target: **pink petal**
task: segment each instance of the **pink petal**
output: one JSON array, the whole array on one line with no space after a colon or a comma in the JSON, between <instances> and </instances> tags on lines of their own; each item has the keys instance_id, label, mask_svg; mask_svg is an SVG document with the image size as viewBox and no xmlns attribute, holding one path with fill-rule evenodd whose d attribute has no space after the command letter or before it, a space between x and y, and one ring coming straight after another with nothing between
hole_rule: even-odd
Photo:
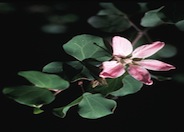
<instances>
[{"instance_id":1,"label":"pink petal","mask_svg":"<svg viewBox=\"0 0 184 132\"><path fill-rule=\"evenodd\" d=\"M112 41L113 55L116 56L125 57L132 53L133 49L131 42L125 38L118 36L114 36L116 37L113 37Z\"/></svg>"},{"instance_id":2,"label":"pink petal","mask_svg":"<svg viewBox=\"0 0 184 132\"><path fill-rule=\"evenodd\" d=\"M140 66L136 65L130 65L128 69L128 73L133 77L139 81L140 81L145 84L148 85L152 85L153 83L153 81L151 79L150 73L144 68Z\"/></svg>"},{"instance_id":3,"label":"pink petal","mask_svg":"<svg viewBox=\"0 0 184 132\"><path fill-rule=\"evenodd\" d=\"M158 41L156 42L155 42L151 44L141 45L143 46L138 47L133 51L132 56L134 58L145 58L150 56L154 54L162 48L164 47L165 43Z\"/></svg>"},{"instance_id":4,"label":"pink petal","mask_svg":"<svg viewBox=\"0 0 184 132\"><path fill-rule=\"evenodd\" d=\"M172 65L165 63L161 61L149 59L145 59L147 60L142 60L138 62L138 64L147 69L157 71L167 71L173 69L174 69L176 68Z\"/></svg>"},{"instance_id":5,"label":"pink petal","mask_svg":"<svg viewBox=\"0 0 184 132\"><path fill-rule=\"evenodd\" d=\"M122 64L116 61L107 61L102 63L103 70L100 74L99 76L103 78L116 78L124 74L125 72L125 70Z\"/></svg>"}]
</instances>

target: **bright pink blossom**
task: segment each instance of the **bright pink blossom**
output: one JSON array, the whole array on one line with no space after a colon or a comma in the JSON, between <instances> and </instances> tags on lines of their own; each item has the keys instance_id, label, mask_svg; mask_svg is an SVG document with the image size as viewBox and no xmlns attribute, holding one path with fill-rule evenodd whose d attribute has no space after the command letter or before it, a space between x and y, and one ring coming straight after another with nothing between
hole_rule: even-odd
<instances>
[{"instance_id":1,"label":"bright pink blossom","mask_svg":"<svg viewBox=\"0 0 184 132\"><path fill-rule=\"evenodd\" d=\"M158 60L148 59L144 59L154 54L162 48L165 46L164 42L157 41L151 44L148 44L137 47L133 52L133 47L130 41L125 38L119 36L115 36L112 40L113 56L113 60L109 61L106 61L102 63L103 70L100 74L100 77L105 78L116 78L122 76L125 72L126 71L133 77L138 80L147 85L150 85L154 82L151 80L151 76L148 70L161 71L167 71L171 69L175 69L175 67L174 66Z\"/></svg>"}]
</instances>

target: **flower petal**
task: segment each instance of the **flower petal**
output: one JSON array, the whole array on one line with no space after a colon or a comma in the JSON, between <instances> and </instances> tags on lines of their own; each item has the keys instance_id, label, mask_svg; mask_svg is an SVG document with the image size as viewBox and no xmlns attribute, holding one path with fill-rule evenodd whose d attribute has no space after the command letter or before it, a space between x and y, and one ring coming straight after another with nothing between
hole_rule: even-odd
<instances>
[{"instance_id":1,"label":"flower petal","mask_svg":"<svg viewBox=\"0 0 184 132\"><path fill-rule=\"evenodd\" d=\"M114 36L116 37L113 37L112 41L113 55L116 56L124 57L127 56L132 53L133 49L131 42L125 38L118 36Z\"/></svg>"},{"instance_id":2,"label":"flower petal","mask_svg":"<svg viewBox=\"0 0 184 132\"><path fill-rule=\"evenodd\" d=\"M138 47L134 50L132 54L132 58L145 58L150 56L154 54L162 48L164 47L165 43L163 42L157 41L151 44L141 45L143 46Z\"/></svg>"},{"instance_id":3,"label":"flower petal","mask_svg":"<svg viewBox=\"0 0 184 132\"><path fill-rule=\"evenodd\" d=\"M172 65L165 63L161 61L149 59L145 59L147 60L142 60L138 62L138 64L147 69L157 71L167 71L173 69L174 69L176 68Z\"/></svg>"},{"instance_id":4,"label":"flower petal","mask_svg":"<svg viewBox=\"0 0 184 132\"><path fill-rule=\"evenodd\" d=\"M144 68L140 66L136 65L130 65L128 69L128 73L133 77L138 80L147 85L152 85L153 83L153 81L151 79L150 73Z\"/></svg>"},{"instance_id":5,"label":"flower petal","mask_svg":"<svg viewBox=\"0 0 184 132\"><path fill-rule=\"evenodd\" d=\"M116 61L106 61L102 63L103 70L100 74L99 76L103 78L116 78L124 74L125 72L125 70L122 64Z\"/></svg>"}]
</instances>

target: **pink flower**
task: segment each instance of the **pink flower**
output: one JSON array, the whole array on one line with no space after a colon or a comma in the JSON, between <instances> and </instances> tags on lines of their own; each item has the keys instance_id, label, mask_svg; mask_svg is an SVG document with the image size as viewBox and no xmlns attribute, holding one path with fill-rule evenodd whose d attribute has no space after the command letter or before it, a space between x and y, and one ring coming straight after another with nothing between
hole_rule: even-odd
<instances>
[{"instance_id":1,"label":"pink flower","mask_svg":"<svg viewBox=\"0 0 184 132\"><path fill-rule=\"evenodd\" d=\"M133 52L133 47L130 41L125 38L119 36L115 36L112 40L113 56L113 60L109 61L106 61L102 63L103 70L101 72L99 76L103 78L116 78L122 76L126 71L133 77L138 80L147 85L152 85L153 81L151 80L151 76L148 70L161 71L167 71L171 69L175 69L175 67L174 66L158 60L148 59L144 59L154 54L162 48L163 48L165 44L163 42L157 41L151 44L141 45L143 46L137 47Z\"/></svg>"}]
</instances>

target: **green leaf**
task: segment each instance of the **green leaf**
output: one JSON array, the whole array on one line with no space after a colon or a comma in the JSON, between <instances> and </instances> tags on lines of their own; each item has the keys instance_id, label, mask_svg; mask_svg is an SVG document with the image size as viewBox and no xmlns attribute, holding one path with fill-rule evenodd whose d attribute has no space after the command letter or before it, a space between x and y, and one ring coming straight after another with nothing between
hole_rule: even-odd
<instances>
[{"instance_id":1,"label":"green leaf","mask_svg":"<svg viewBox=\"0 0 184 132\"><path fill-rule=\"evenodd\" d=\"M157 55L162 58L169 58L175 56L177 53L177 48L174 46L170 44L166 44L163 48L156 53L156 55Z\"/></svg>"},{"instance_id":2,"label":"green leaf","mask_svg":"<svg viewBox=\"0 0 184 132\"><path fill-rule=\"evenodd\" d=\"M89 93L85 93L84 92L83 97L79 104L79 110L78 112L80 116L84 118L95 119L103 117L107 115L112 114L116 107L116 102L113 100L108 99L104 97L100 94L93 94Z\"/></svg>"},{"instance_id":3,"label":"green leaf","mask_svg":"<svg viewBox=\"0 0 184 132\"><path fill-rule=\"evenodd\" d=\"M103 2L99 4L105 9L100 10L97 14L96 16L93 16L88 19L88 22L92 27L97 28L103 31L108 32L121 32L126 30L131 27L131 25L128 20L126 14L122 12L113 5L112 3Z\"/></svg>"},{"instance_id":4,"label":"green leaf","mask_svg":"<svg viewBox=\"0 0 184 132\"><path fill-rule=\"evenodd\" d=\"M67 105L62 107L53 109L53 114L59 117L64 118L65 117L68 110L72 107L79 104L79 103L82 99L82 96L80 96L80 97L73 101Z\"/></svg>"},{"instance_id":5,"label":"green leaf","mask_svg":"<svg viewBox=\"0 0 184 132\"><path fill-rule=\"evenodd\" d=\"M176 73L176 74L172 76L174 77L172 77L175 82L176 80L176 82L184 84L184 73L180 72L181 73Z\"/></svg>"},{"instance_id":6,"label":"green leaf","mask_svg":"<svg viewBox=\"0 0 184 132\"><path fill-rule=\"evenodd\" d=\"M100 10L97 15L107 15L114 14L119 15L117 14L122 15L124 15L124 13L122 12L113 5L115 4L108 2L103 2L99 3L100 6L104 8L104 10Z\"/></svg>"},{"instance_id":7,"label":"green leaf","mask_svg":"<svg viewBox=\"0 0 184 132\"><path fill-rule=\"evenodd\" d=\"M46 89L40 89L39 87L31 86L18 86L16 87L8 87L3 89L3 94L4 94L11 98L17 102L21 104L27 105L33 107L39 107L40 105L47 104L51 103L55 98L55 97L52 92Z\"/></svg>"},{"instance_id":8,"label":"green leaf","mask_svg":"<svg viewBox=\"0 0 184 132\"><path fill-rule=\"evenodd\" d=\"M61 62L52 62L44 66L42 70L43 72L52 73L59 73L63 71L63 63Z\"/></svg>"},{"instance_id":9,"label":"green leaf","mask_svg":"<svg viewBox=\"0 0 184 132\"><path fill-rule=\"evenodd\" d=\"M138 3L138 4L140 8L140 12L145 12L149 10L148 7L148 3L146 2L142 2Z\"/></svg>"},{"instance_id":10,"label":"green leaf","mask_svg":"<svg viewBox=\"0 0 184 132\"><path fill-rule=\"evenodd\" d=\"M184 20L181 20L177 22L176 21L175 25L179 30L184 31Z\"/></svg>"},{"instance_id":11,"label":"green leaf","mask_svg":"<svg viewBox=\"0 0 184 132\"><path fill-rule=\"evenodd\" d=\"M74 37L69 41L67 43L63 45L63 47L66 53L74 57L78 60L81 61L85 59L92 58L101 61L105 61L110 59L111 58L111 54L107 51L107 48L106 48L102 38L100 37L95 36L91 35L84 34L82 35L78 35Z\"/></svg>"},{"instance_id":12,"label":"green leaf","mask_svg":"<svg viewBox=\"0 0 184 132\"><path fill-rule=\"evenodd\" d=\"M73 82L73 81L80 80L82 78L86 78L88 80L93 80L94 78L88 68L84 65L83 64L82 62L78 61L69 61L71 62L64 63L63 67L64 69L64 73L67 75L64 75L68 77L67 78Z\"/></svg>"},{"instance_id":13,"label":"green leaf","mask_svg":"<svg viewBox=\"0 0 184 132\"><path fill-rule=\"evenodd\" d=\"M37 107L36 106L33 110L34 115L35 114L39 114L45 112L43 110Z\"/></svg>"},{"instance_id":14,"label":"green leaf","mask_svg":"<svg viewBox=\"0 0 184 132\"><path fill-rule=\"evenodd\" d=\"M162 24L165 22L161 19L165 18L165 15L161 12L160 11L165 7L163 6L159 8L154 10L151 10L145 13L145 14L141 20L141 23L140 24L144 27L154 27Z\"/></svg>"},{"instance_id":15,"label":"green leaf","mask_svg":"<svg viewBox=\"0 0 184 132\"><path fill-rule=\"evenodd\" d=\"M57 75L52 74L48 74L37 71L22 71L17 74L25 78L36 86L38 87L50 89L56 89L63 90L69 87L69 82L63 79Z\"/></svg>"},{"instance_id":16,"label":"green leaf","mask_svg":"<svg viewBox=\"0 0 184 132\"><path fill-rule=\"evenodd\" d=\"M123 87L118 90L111 93L110 94L114 96L124 96L126 95L135 93L139 91L143 85L141 82L133 78L132 76L128 75L124 77L122 81L123 81Z\"/></svg>"},{"instance_id":17,"label":"green leaf","mask_svg":"<svg viewBox=\"0 0 184 132\"><path fill-rule=\"evenodd\" d=\"M96 15L98 16L93 16L88 19L88 23L95 28L97 28L103 31L112 33L117 32L121 32L126 30L131 27L131 26L129 22L124 16L125 15Z\"/></svg>"},{"instance_id":18,"label":"green leaf","mask_svg":"<svg viewBox=\"0 0 184 132\"><path fill-rule=\"evenodd\" d=\"M81 62L79 61L71 61L64 63L70 66L76 70L81 70L83 66Z\"/></svg>"},{"instance_id":19,"label":"green leaf","mask_svg":"<svg viewBox=\"0 0 184 132\"><path fill-rule=\"evenodd\" d=\"M89 80L93 80L94 78L90 71L89 70L89 69L84 66L83 67L80 73L76 75L73 79L74 80L82 78L85 78Z\"/></svg>"},{"instance_id":20,"label":"green leaf","mask_svg":"<svg viewBox=\"0 0 184 132\"><path fill-rule=\"evenodd\" d=\"M46 33L53 34L58 34L65 33L67 30L67 26L66 25L56 24L45 24L47 25L43 25L41 28L42 31Z\"/></svg>"},{"instance_id":21,"label":"green leaf","mask_svg":"<svg viewBox=\"0 0 184 132\"><path fill-rule=\"evenodd\" d=\"M159 81L171 80L172 78L171 77L167 77L155 75L151 75L151 77Z\"/></svg>"},{"instance_id":22,"label":"green leaf","mask_svg":"<svg viewBox=\"0 0 184 132\"><path fill-rule=\"evenodd\" d=\"M92 91L100 93L103 95L107 96L108 94L121 88L123 85L122 81L123 77L122 75L121 77L110 79L106 79L107 85L98 85L97 87L93 88L91 88Z\"/></svg>"}]
</instances>

